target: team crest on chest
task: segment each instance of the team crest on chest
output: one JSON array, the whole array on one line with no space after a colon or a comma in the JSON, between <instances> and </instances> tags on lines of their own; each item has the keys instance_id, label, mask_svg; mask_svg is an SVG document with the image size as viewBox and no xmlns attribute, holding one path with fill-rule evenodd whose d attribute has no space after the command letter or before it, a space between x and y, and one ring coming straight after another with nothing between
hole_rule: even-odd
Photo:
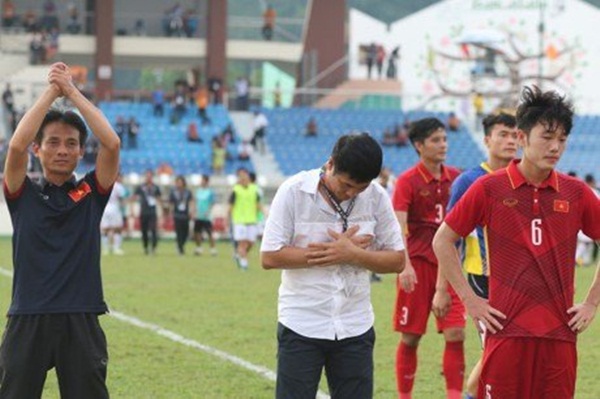
<instances>
[{"instance_id":1,"label":"team crest on chest","mask_svg":"<svg viewBox=\"0 0 600 399\"><path fill-rule=\"evenodd\" d=\"M510 208L511 208L515 207L518 203L518 200L514 198L506 198L508 199L504 199L502 203L506 206Z\"/></svg>"},{"instance_id":2,"label":"team crest on chest","mask_svg":"<svg viewBox=\"0 0 600 399\"><path fill-rule=\"evenodd\" d=\"M553 205L553 209L555 212L564 213L569 213L569 201L563 200L554 200Z\"/></svg>"},{"instance_id":3,"label":"team crest on chest","mask_svg":"<svg viewBox=\"0 0 600 399\"><path fill-rule=\"evenodd\" d=\"M423 190L420 190L419 194L424 197L426 197L430 195L430 191L426 189L421 189Z\"/></svg>"}]
</instances>

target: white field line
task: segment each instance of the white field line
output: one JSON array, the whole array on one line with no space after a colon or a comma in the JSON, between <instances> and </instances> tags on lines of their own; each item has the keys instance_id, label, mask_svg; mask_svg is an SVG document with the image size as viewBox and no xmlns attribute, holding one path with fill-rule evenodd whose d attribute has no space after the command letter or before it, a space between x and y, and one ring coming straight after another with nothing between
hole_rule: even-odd
<instances>
[{"instance_id":1,"label":"white field line","mask_svg":"<svg viewBox=\"0 0 600 399\"><path fill-rule=\"evenodd\" d=\"M236 356L188 338L155 324L149 323L137 318L117 311L111 310L108 315L118 320L139 328L149 330L172 341L201 351L207 353L227 362L233 363L235 365L253 372L268 380L276 382L276 373L262 366L254 364ZM13 274L10 270L0 267L0 274L12 278ZM316 399L330 399L329 395L319 391L317 395Z\"/></svg>"}]
</instances>

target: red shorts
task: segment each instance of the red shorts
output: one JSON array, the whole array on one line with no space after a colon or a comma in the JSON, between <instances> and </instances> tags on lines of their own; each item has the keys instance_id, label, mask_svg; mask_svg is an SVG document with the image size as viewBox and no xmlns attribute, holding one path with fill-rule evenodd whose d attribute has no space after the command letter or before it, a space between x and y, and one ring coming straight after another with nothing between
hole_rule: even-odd
<instances>
[{"instance_id":1,"label":"red shorts","mask_svg":"<svg viewBox=\"0 0 600 399\"><path fill-rule=\"evenodd\" d=\"M574 395L576 378L577 358L576 343L570 342L532 337L528 338L524 337L495 338L489 335L486 340L481 375L478 388L478 398L499 399L572 399Z\"/></svg>"},{"instance_id":2,"label":"red shorts","mask_svg":"<svg viewBox=\"0 0 600 399\"><path fill-rule=\"evenodd\" d=\"M432 302L435 292L437 273L437 267L427 262L416 259L411 259L418 281L413 292L406 293L397 282L397 296L393 322L395 330L400 332L420 335L424 335L426 331L429 314L432 308ZM450 328L464 328L466 323L466 312L463 304L451 286L449 286L449 292L451 296L451 306L449 311L444 318L436 318L438 333Z\"/></svg>"}]
</instances>

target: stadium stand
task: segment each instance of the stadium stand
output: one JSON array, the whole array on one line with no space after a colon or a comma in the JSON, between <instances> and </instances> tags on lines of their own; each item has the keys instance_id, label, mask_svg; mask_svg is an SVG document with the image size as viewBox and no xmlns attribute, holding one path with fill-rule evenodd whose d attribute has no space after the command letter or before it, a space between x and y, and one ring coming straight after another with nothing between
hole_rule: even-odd
<instances>
[{"instance_id":1,"label":"stadium stand","mask_svg":"<svg viewBox=\"0 0 600 399\"><path fill-rule=\"evenodd\" d=\"M223 129L232 122L226 109L221 105L210 105L207 109L207 114L211 121L210 125L202 126L195 107L189 107L179 122L174 124L168 119L172 111L169 105L165 106L165 117L157 117L153 115L152 105L148 103L122 102L101 102L100 107L114 127L118 116L123 116L127 121L130 117L134 117L140 125L140 133L137 139L137 148L133 149L128 148L128 137L123 138L124 143L121 158L122 173L141 173L147 169L155 170L161 164L166 162L172 167L175 174L212 173L211 168L212 151L211 146L211 139L220 134ZM242 167L253 170L251 161L241 161L237 159L237 142L228 144L227 151L231 159L226 162L225 170L226 174L234 173L237 168ZM198 126L203 143L190 143L187 139L187 126L194 121Z\"/></svg>"},{"instance_id":2,"label":"stadium stand","mask_svg":"<svg viewBox=\"0 0 600 399\"><path fill-rule=\"evenodd\" d=\"M307 108L292 108L267 110L265 112L270 122L267 139L270 148L285 175L291 175L306 168L319 167L328 156L334 142L339 135L355 131L368 131L381 142L385 129L396 124L402 124L406 119L414 120L433 115L443 121L447 119L448 113L414 112L403 113L396 110L354 110L340 109L336 110ZM474 167L480 163L484 156L471 134L463 127L460 131L447 134L450 145L448 157L448 164L463 168ZM398 174L406 169L417 161L417 155L411 146L395 147L384 147L384 164ZM305 137L305 126L310 117L314 117L319 128L318 137Z\"/></svg>"}]
</instances>

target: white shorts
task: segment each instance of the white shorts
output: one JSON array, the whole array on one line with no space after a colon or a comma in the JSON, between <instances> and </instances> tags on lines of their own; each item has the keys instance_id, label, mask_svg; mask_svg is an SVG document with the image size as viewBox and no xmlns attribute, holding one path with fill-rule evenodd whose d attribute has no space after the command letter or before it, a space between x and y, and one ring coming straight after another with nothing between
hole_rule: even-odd
<instances>
[{"instance_id":1,"label":"white shorts","mask_svg":"<svg viewBox=\"0 0 600 399\"><path fill-rule=\"evenodd\" d=\"M233 227L233 239L236 241L246 241L255 242L257 235L257 225L253 224L248 225L242 224L234 224Z\"/></svg>"},{"instance_id":2,"label":"white shorts","mask_svg":"<svg viewBox=\"0 0 600 399\"><path fill-rule=\"evenodd\" d=\"M123 227L123 216L121 212L119 207L107 206L103 214L100 225L100 229L118 229Z\"/></svg>"}]
</instances>

